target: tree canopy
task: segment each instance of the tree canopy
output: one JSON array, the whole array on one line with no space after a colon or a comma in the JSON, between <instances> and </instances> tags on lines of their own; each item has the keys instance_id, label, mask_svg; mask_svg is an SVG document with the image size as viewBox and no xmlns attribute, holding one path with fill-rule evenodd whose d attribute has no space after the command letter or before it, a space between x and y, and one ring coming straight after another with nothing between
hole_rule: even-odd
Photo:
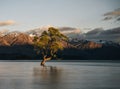
<instances>
[{"instance_id":1,"label":"tree canopy","mask_svg":"<svg viewBox=\"0 0 120 89\"><path fill-rule=\"evenodd\" d=\"M41 36L39 37L34 37L34 41L35 51L36 49L37 53L41 53L43 57L44 62L53 58L54 56L55 58L58 51L59 50L63 50L64 47L63 46L62 41L67 41L68 39L66 36L59 32L59 30L53 27L51 27L47 30L49 31L46 31L42 32Z\"/></svg>"}]
</instances>

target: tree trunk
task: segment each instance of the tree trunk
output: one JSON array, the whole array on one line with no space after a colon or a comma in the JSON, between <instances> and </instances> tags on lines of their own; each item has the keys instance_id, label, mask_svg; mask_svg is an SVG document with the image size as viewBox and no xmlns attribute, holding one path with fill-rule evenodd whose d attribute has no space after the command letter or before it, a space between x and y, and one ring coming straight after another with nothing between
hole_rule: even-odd
<instances>
[{"instance_id":1,"label":"tree trunk","mask_svg":"<svg viewBox=\"0 0 120 89\"><path fill-rule=\"evenodd\" d=\"M41 66L45 66L45 62L52 59L51 58L51 57L44 56L42 61L41 62Z\"/></svg>"}]
</instances>

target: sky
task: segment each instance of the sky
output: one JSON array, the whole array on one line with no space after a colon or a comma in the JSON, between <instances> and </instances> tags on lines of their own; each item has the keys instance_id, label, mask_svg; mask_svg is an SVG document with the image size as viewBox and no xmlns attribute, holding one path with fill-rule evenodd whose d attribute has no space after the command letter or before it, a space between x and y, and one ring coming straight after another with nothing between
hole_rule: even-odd
<instances>
[{"instance_id":1,"label":"sky","mask_svg":"<svg viewBox=\"0 0 120 89\"><path fill-rule=\"evenodd\" d=\"M115 15L109 13L112 12L116 11L116 9L119 9L118 12L119 17L120 15L120 0L0 0L0 30L4 30L17 31L15 30L21 31L25 31L41 27L42 26L47 26L66 27L73 27L83 29L81 30L85 31L96 28L102 28L107 29L117 27L119 27L120 23L120 21L115 21L114 19L110 20L112 15L113 15L112 19L114 17L118 17ZM109 17L104 17L107 16Z\"/></svg>"}]
</instances>

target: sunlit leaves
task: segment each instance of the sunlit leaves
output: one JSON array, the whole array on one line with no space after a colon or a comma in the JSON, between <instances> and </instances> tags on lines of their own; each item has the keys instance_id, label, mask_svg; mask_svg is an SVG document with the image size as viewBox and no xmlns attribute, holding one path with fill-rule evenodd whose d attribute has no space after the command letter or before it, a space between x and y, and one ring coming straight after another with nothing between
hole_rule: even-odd
<instances>
[{"instance_id":1,"label":"sunlit leaves","mask_svg":"<svg viewBox=\"0 0 120 89\"><path fill-rule=\"evenodd\" d=\"M58 41L54 42L50 45L50 49L54 52L52 53L55 53L59 50L63 50L63 44L60 42L56 42Z\"/></svg>"},{"instance_id":2,"label":"sunlit leaves","mask_svg":"<svg viewBox=\"0 0 120 89\"><path fill-rule=\"evenodd\" d=\"M42 51L40 52L44 55L42 56L46 55L49 56L47 55L54 57L56 57L56 54L58 50L63 50L63 46L62 42L63 40L66 41L69 39L64 35L60 33L58 29L51 27L47 30L49 31L44 31L41 35L40 37L35 37L34 40L34 44L37 51Z\"/></svg>"}]
</instances>

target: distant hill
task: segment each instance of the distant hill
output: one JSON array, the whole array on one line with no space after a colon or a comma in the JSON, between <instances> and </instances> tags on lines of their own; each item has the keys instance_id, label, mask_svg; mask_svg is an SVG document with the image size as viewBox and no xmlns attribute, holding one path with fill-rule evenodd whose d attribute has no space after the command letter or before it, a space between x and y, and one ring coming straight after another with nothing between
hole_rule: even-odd
<instances>
[{"instance_id":1,"label":"distant hill","mask_svg":"<svg viewBox=\"0 0 120 89\"><path fill-rule=\"evenodd\" d=\"M96 43L96 42L84 40L74 40L76 39L72 40L67 44L69 44L68 47L66 47L62 54L62 58L70 60L70 59L81 60L120 60L120 44L109 41L105 41L103 42L101 41Z\"/></svg>"},{"instance_id":2,"label":"distant hill","mask_svg":"<svg viewBox=\"0 0 120 89\"><path fill-rule=\"evenodd\" d=\"M28 35L23 33L19 33L13 32L14 33L10 33L5 35L1 37L0 38L0 58L1 60L8 59L16 59L14 60L25 58L25 59L28 58L34 58L32 57L36 56L36 54L34 50L32 45L33 43L33 38Z\"/></svg>"},{"instance_id":3,"label":"distant hill","mask_svg":"<svg viewBox=\"0 0 120 89\"><path fill-rule=\"evenodd\" d=\"M28 44L29 45L33 43L32 39L33 41L33 38L26 34L22 33L10 33L1 37L0 38L0 46L7 46L20 45L27 45Z\"/></svg>"}]
</instances>

